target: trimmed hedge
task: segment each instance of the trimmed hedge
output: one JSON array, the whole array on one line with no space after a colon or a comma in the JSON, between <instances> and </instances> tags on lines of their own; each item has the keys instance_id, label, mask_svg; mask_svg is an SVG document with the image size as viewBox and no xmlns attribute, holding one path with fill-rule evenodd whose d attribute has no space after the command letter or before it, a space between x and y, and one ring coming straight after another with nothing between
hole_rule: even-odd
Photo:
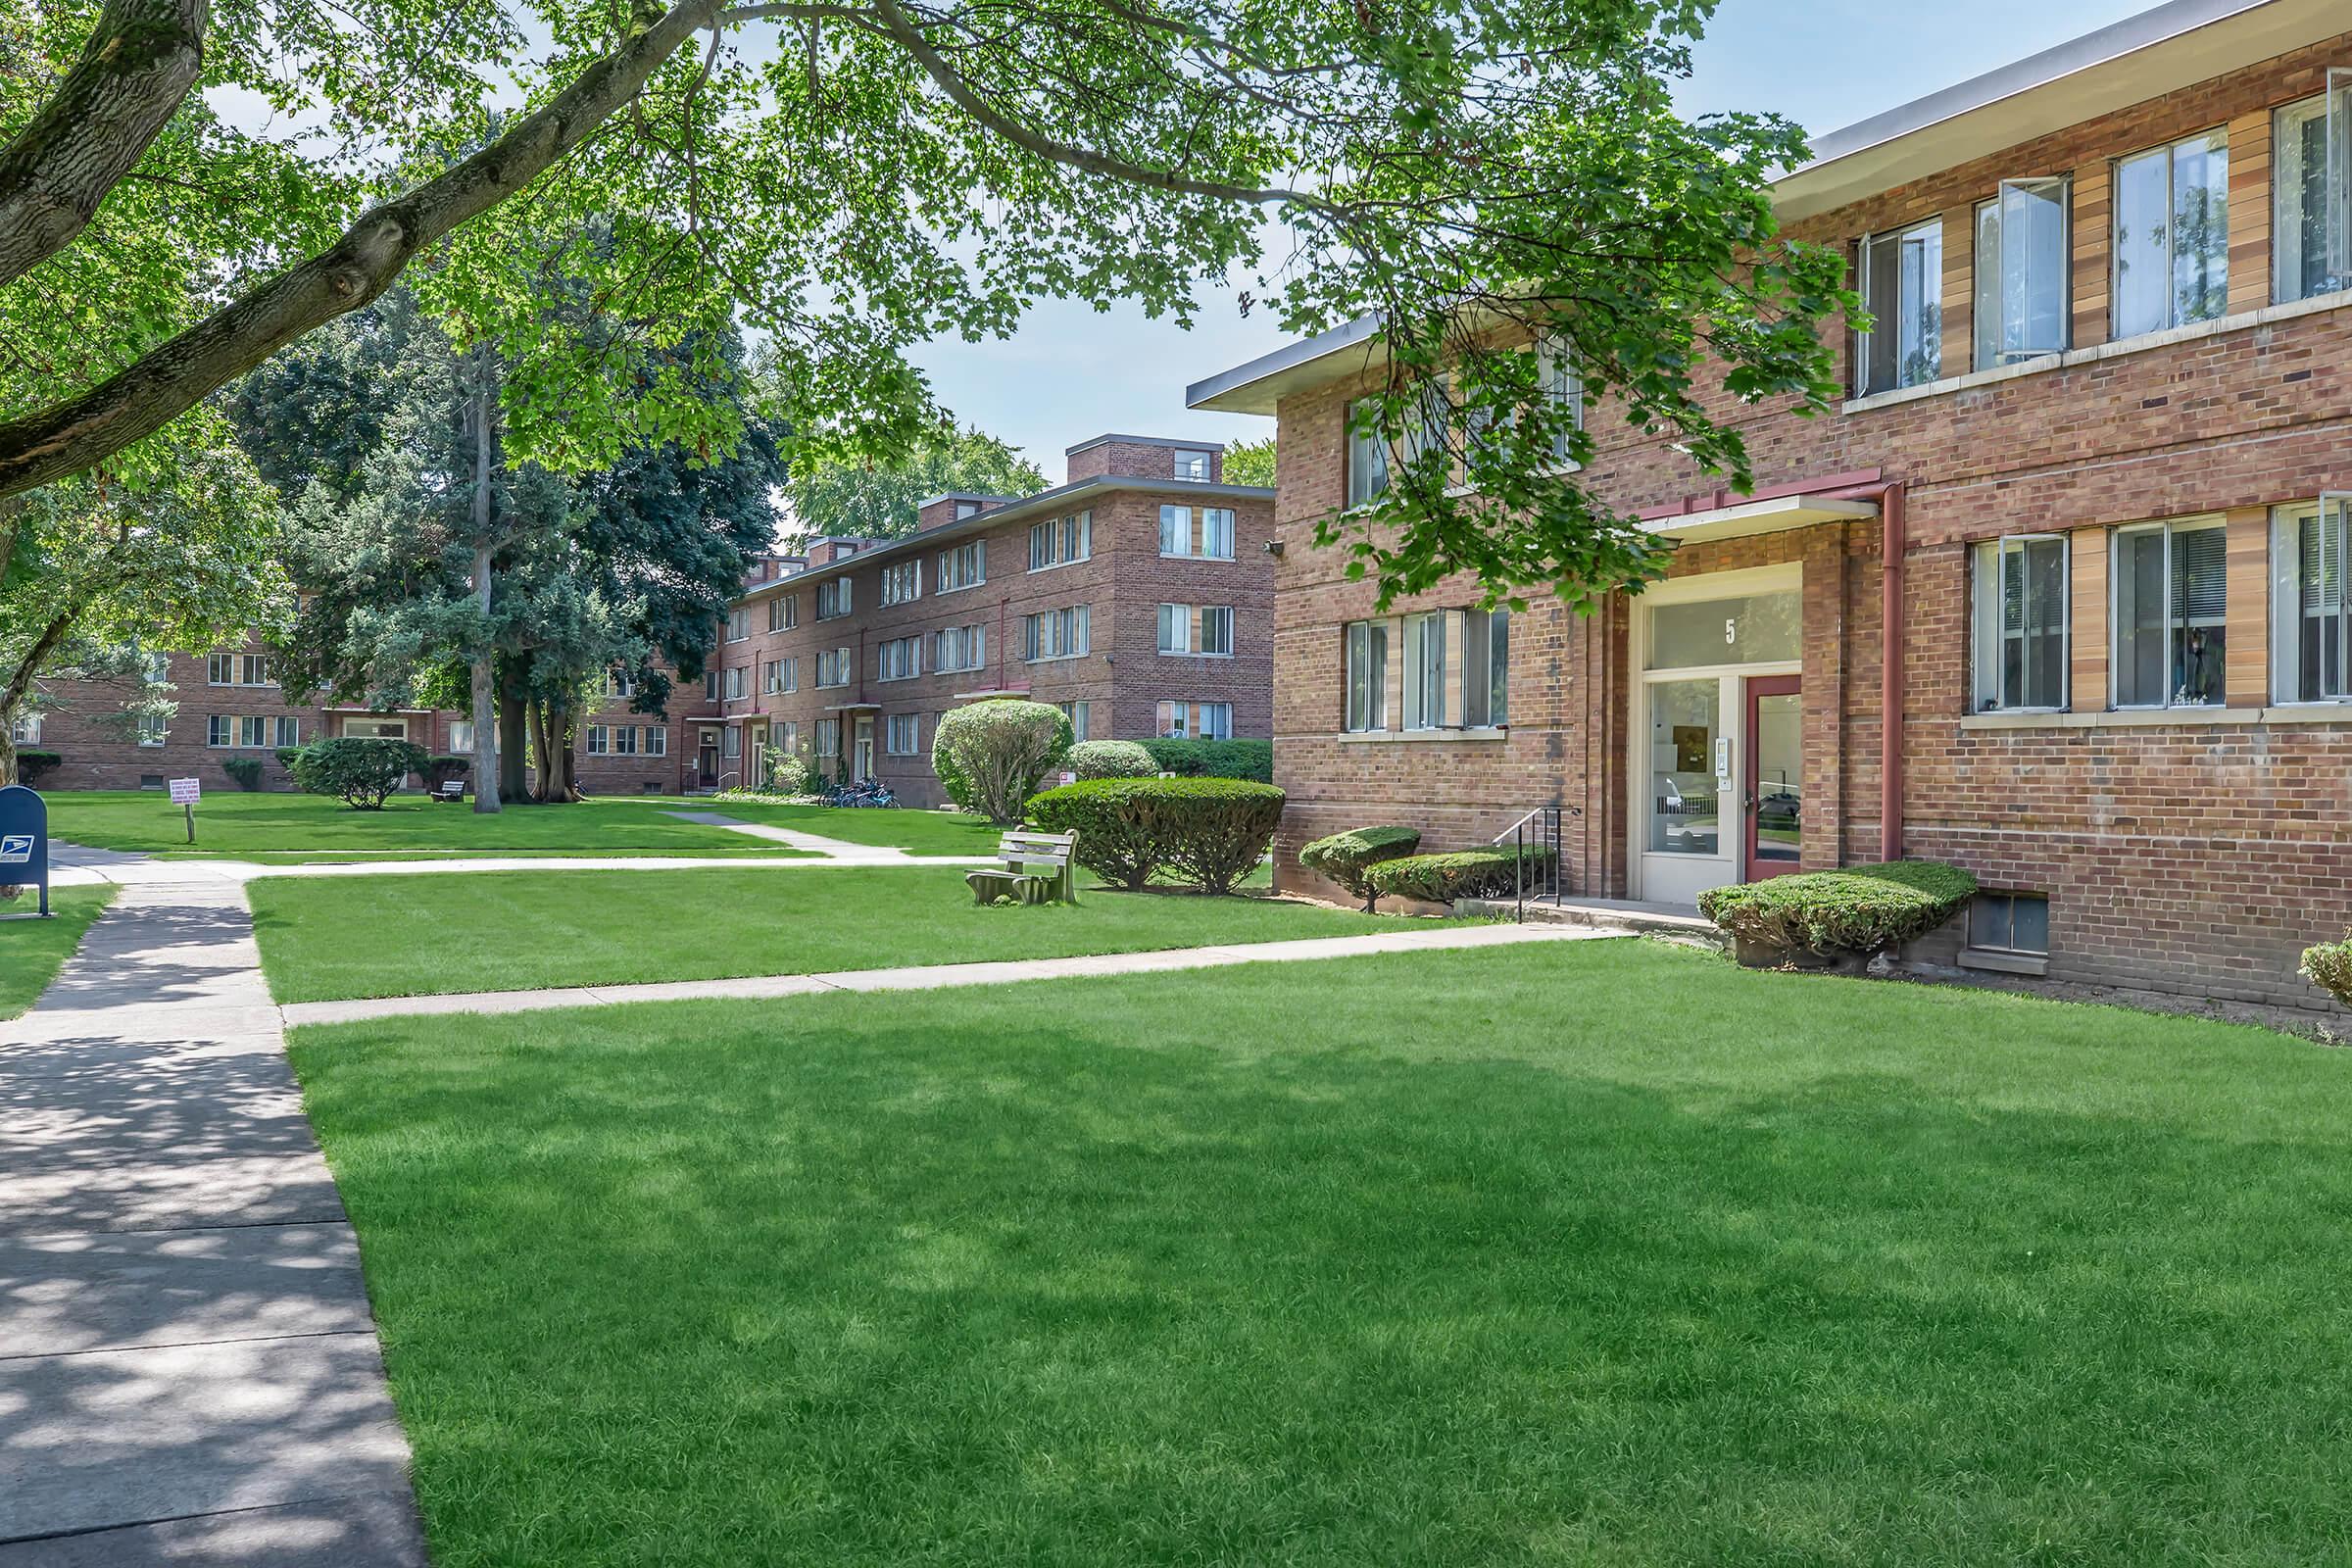
<instances>
[{"instance_id":1,"label":"trimmed hedge","mask_svg":"<svg viewBox=\"0 0 2352 1568\"><path fill-rule=\"evenodd\" d=\"M1155 738L1135 742L1153 758L1160 770L1184 777L1220 777L1272 783L1272 742L1260 740L1213 740Z\"/></svg>"},{"instance_id":2,"label":"trimmed hedge","mask_svg":"<svg viewBox=\"0 0 2352 1568\"><path fill-rule=\"evenodd\" d=\"M1407 856L1379 861L1366 868L1365 876L1374 897L1391 896L1446 904L1458 899L1508 897L1519 883L1514 849L1487 847L1450 853ZM1547 848L1529 847L1524 853L1527 877L1532 878L1549 866L1553 853Z\"/></svg>"},{"instance_id":3,"label":"trimmed hedge","mask_svg":"<svg viewBox=\"0 0 2352 1568\"><path fill-rule=\"evenodd\" d=\"M2340 1004L2352 1007L2352 933L2348 933L2346 939L2337 943L2316 945L2304 950L2299 970L2305 977L2330 994Z\"/></svg>"},{"instance_id":4,"label":"trimmed hedge","mask_svg":"<svg viewBox=\"0 0 2352 1568\"><path fill-rule=\"evenodd\" d=\"M1006 826L1020 821L1023 804L1050 772L1059 767L1071 747L1074 732L1068 716L1050 705L1013 699L990 699L947 711L939 720L934 739L933 764L944 791L958 808L987 815L993 821Z\"/></svg>"},{"instance_id":5,"label":"trimmed hedge","mask_svg":"<svg viewBox=\"0 0 2352 1568\"><path fill-rule=\"evenodd\" d=\"M366 810L381 809L387 797L401 788L411 774L421 773L427 764L425 750L412 742L384 737L332 737L299 749L290 766L298 784L309 793L338 796L355 808Z\"/></svg>"},{"instance_id":6,"label":"trimmed hedge","mask_svg":"<svg viewBox=\"0 0 2352 1568\"><path fill-rule=\"evenodd\" d=\"M245 792L259 791L265 765L259 758L241 756L224 759L221 763L222 770Z\"/></svg>"},{"instance_id":7,"label":"trimmed hedge","mask_svg":"<svg viewBox=\"0 0 2352 1568\"><path fill-rule=\"evenodd\" d=\"M1978 889L1973 875L1958 867L1935 861L1905 860L1837 871L1797 874L1707 891L1698 900L1701 912L1735 937L1740 962L1753 966L1862 967L1878 953L1936 930L1962 908Z\"/></svg>"},{"instance_id":8,"label":"trimmed hedge","mask_svg":"<svg viewBox=\"0 0 2352 1568\"><path fill-rule=\"evenodd\" d=\"M1152 778L1090 779L1044 792L1027 802L1028 822L1044 831L1077 833L1076 861L1110 883L1132 890L1142 889L1161 870L1171 871L1212 894L1226 894L1259 862L1279 823L1285 802L1284 793L1270 785L1220 778Z\"/></svg>"},{"instance_id":9,"label":"trimmed hedge","mask_svg":"<svg viewBox=\"0 0 2352 1568\"><path fill-rule=\"evenodd\" d=\"M293 747L279 747L274 749L274 755L281 765L291 771L298 757L305 748L298 746Z\"/></svg>"},{"instance_id":10,"label":"trimmed hedge","mask_svg":"<svg viewBox=\"0 0 2352 1568\"><path fill-rule=\"evenodd\" d=\"M1156 776L1162 769L1149 750L1139 743L1131 741L1089 741L1072 745L1065 763L1080 781L1102 778Z\"/></svg>"},{"instance_id":11,"label":"trimmed hedge","mask_svg":"<svg viewBox=\"0 0 2352 1568\"><path fill-rule=\"evenodd\" d=\"M62 755L54 751L26 748L17 751L18 781L30 788L41 776L62 764Z\"/></svg>"},{"instance_id":12,"label":"trimmed hedge","mask_svg":"<svg viewBox=\"0 0 2352 1568\"><path fill-rule=\"evenodd\" d=\"M1302 847L1298 853L1299 863L1343 887L1351 896L1365 900L1366 912L1375 911L1379 893L1366 874L1374 864L1410 856L1419 848L1420 832L1402 826L1380 826L1348 831L1317 840Z\"/></svg>"}]
</instances>

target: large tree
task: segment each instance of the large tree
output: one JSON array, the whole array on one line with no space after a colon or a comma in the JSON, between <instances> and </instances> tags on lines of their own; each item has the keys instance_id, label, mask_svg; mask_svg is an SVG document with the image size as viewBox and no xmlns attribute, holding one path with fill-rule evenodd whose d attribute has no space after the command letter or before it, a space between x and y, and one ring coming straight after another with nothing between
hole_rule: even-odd
<instances>
[{"instance_id":1,"label":"large tree","mask_svg":"<svg viewBox=\"0 0 2352 1568\"><path fill-rule=\"evenodd\" d=\"M1004 442L972 427L922 439L901 460L884 463L838 458L810 463L793 476L786 492L794 525L803 537L896 538L916 532L918 502L951 491L1000 496L1025 496L1046 488L1046 479L1037 466Z\"/></svg>"},{"instance_id":2,"label":"large tree","mask_svg":"<svg viewBox=\"0 0 2352 1568\"><path fill-rule=\"evenodd\" d=\"M172 482L134 493L74 478L0 504L0 785L17 779L12 722L54 702L42 683L67 674L125 685L131 698L104 716L128 729L141 711L170 717L169 685L151 673L152 652L214 647L224 638L242 641L250 627L273 627L292 610L292 593L279 562L281 539L276 499L237 450L223 447L182 454Z\"/></svg>"},{"instance_id":3,"label":"large tree","mask_svg":"<svg viewBox=\"0 0 2352 1568\"><path fill-rule=\"evenodd\" d=\"M71 0L38 9L9 0L15 68L0 72L0 497L104 465L134 481L155 471L145 443L222 385L323 323L373 301L417 263L419 293L515 365L503 395L514 454L564 467L594 466L648 433L708 453L732 449L741 423L694 395L725 327L739 318L766 336L778 407L806 452L897 456L939 417L906 352L923 338L1006 332L1045 294L1190 318L1204 284L1254 264L1263 304L1287 332L1376 315L1389 385L1363 417L1425 457L1449 445L1474 483L1451 486L1434 463L1401 462L1388 502L1334 531L1392 591L1468 568L1496 589L1621 576L1648 561L1642 533L1593 500L1558 450L1584 451L1510 340L1542 327L1562 335L1587 389L1739 485L1749 463L1722 393L1822 408L1835 393L1821 323L1850 303L1837 255L1778 238L1763 181L1803 155L1798 129L1773 117L1680 118L1670 96L1713 0L1391 0L1284 4L1248 0ZM550 272L594 280L594 330L538 310L534 283ZM1433 385L1449 404L1440 444L1412 435ZM232 124L216 105L267 108Z\"/></svg>"}]
</instances>

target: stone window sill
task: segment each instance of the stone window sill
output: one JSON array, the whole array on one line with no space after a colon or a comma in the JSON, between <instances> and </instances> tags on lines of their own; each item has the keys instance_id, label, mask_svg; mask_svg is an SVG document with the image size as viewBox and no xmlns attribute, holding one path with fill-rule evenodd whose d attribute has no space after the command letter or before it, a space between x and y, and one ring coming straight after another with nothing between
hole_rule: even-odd
<instances>
[{"instance_id":1,"label":"stone window sill","mask_svg":"<svg viewBox=\"0 0 2352 1568\"><path fill-rule=\"evenodd\" d=\"M1993 385L2053 370L2083 366L2199 340L2249 327L2272 325L2352 305L2352 292L2338 292L2294 302L2272 305L2204 321L2086 347L2071 349L2015 364L1944 377L1929 383L1850 399L1839 405L1842 414L1857 414Z\"/></svg>"},{"instance_id":2,"label":"stone window sill","mask_svg":"<svg viewBox=\"0 0 2352 1568\"><path fill-rule=\"evenodd\" d=\"M1499 743L1508 739L1508 727L1484 727L1420 730L1393 730L1339 733L1336 738L1340 743L1349 745L1380 744L1482 743Z\"/></svg>"},{"instance_id":3,"label":"stone window sill","mask_svg":"<svg viewBox=\"0 0 2352 1568\"><path fill-rule=\"evenodd\" d=\"M2036 977L2047 976L2047 956L1967 949L1959 953L1958 961L1961 967L1996 972Z\"/></svg>"},{"instance_id":4,"label":"stone window sill","mask_svg":"<svg viewBox=\"0 0 2352 1568\"><path fill-rule=\"evenodd\" d=\"M2132 728L2268 724L2352 724L2352 704L2301 704L2261 707L2181 707L2167 709L2122 710L2082 712L2043 710L1964 714L1959 721L1963 731Z\"/></svg>"}]
</instances>

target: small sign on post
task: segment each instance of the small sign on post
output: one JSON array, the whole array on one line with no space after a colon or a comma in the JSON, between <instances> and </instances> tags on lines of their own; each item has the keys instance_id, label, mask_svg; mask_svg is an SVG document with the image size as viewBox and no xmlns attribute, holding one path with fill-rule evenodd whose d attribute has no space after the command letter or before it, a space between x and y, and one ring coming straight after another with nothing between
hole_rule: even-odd
<instances>
[{"instance_id":1,"label":"small sign on post","mask_svg":"<svg viewBox=\"0 0 2352 1568\"><path fill-rule=\"evenodd\" d=\"M195 842L193 808L201 799L200 781L195 778L179 778L167 781L171 803L183 806L186 822L186 842L192 846Z\"/></svg>"},{"instance_id":2,"label":"small sign on post","mask_svg":"<svg viewBox=\"0 0 2352 1568\"><path fill-rule=\"evenodd\" d=\"M50 917L49 897L50 879L45 801L35 792L22 784L0 788L0 886L23 886L36 883L39 889L38 914Z\"/></svg>"}]
</instances>

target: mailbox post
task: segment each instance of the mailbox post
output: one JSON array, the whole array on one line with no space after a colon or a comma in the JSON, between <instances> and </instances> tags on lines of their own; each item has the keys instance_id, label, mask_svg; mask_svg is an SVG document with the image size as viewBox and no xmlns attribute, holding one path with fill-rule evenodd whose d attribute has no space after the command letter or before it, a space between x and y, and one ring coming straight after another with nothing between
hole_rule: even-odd
<instances>
[{"instance_id":1,"label":"mailbox post","mask_svg":"<svg viewBox=\"0 0 2352 1568\"><path fill-rule=\"evenodd\" d=\"M40 916L50 917L49 898L50 878L45 802L39 794L22 784L0 788L0 885L17 886L38 884Z\"/></svg>"}]
</instances>

